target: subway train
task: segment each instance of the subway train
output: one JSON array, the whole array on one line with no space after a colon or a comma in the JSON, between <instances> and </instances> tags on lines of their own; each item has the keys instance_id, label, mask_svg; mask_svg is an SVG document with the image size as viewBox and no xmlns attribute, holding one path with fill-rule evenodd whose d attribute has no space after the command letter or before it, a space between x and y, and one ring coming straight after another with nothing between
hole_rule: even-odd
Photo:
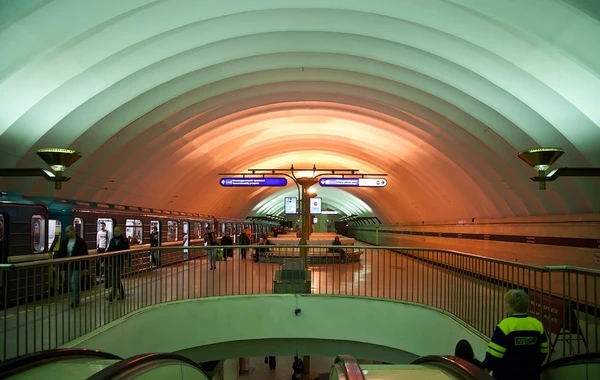
<instances>
[{"instance_id":1,"label":"subway train","mask_svg":"<svg viewBox=\"0 0 600 380\"><path fill-rule=\"evenodd\" d=\"M101 223L105 224L107 230L112 232L113 228L118 225L129 240L132 248L149 247L151 227L157 227L159 234L159 246L175 246L200 244L203 240L204 233L209 226L215 231L218 237L226 231L230 231L235 240L243 229L249 229L255 234L264 234L276 223L269 221L256 222L237 219L219 220L193 213L172 211L59 198L39 197L28 197L18 193L0 192L0 264L11 264L50 259L67 225L73 225L78 235L84 239L91 255L97 253L96 237ZM26 280L36 278L48 278L47 273L29 273L20 270L20 278L16 278L15 272L0 270L0 304L4 303L5 299L14 300L24 298L18 290L35 283L36 289L30 294L44 294L51 293L56 290L44 281ZM194 259L203 254L199 251L192 251L188 254L181 250L164 252L160 260L163 266ZM135 271L152 270L152 265L149 257L139 257L134 264ZM92 267L88 271L93 275L96 269Z\"/></svg>"}]
</instances>

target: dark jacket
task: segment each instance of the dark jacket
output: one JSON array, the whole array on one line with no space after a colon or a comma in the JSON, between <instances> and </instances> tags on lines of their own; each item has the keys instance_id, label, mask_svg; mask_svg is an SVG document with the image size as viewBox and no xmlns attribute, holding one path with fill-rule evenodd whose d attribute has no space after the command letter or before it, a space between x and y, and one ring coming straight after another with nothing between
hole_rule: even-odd
<instances>
[{"instance_id":1,"label":"dark jacket","mask_svg":"<svg viewBox=\"0 0 600 380\"><path fill-rule=\"evenodd\" d=\"M159 241L159 233L157 232L151 232L150 235L150 246L153 247L158 247Z\"/></svg>"},{"instance_id":2,"label":"dark jacket","mask_svg":"<svg viewBox=\"0 0 600 380\"><path fill-rule=\"evenodd\" d=\"M226 235L221 237L221 245L224 246L229 246L233 245L233 239L230 235ZM225 257L233 257L233 249L231 248L225 248L224 251Z\"/></svg>"},{"instance_id":3,"label":"dark jacket","mask_svg":"<svg viewBox=\"0 0 600 380\"><path fill-rule=\"evenodd\" d=\"M129 240L121 234L119 237L115 237L111 238L109 245L106 252L112 252L126 250L130 250ZM113 260L119 265L123 266L124 262L126 257L129 265L131 267L132 262L131 258L131 254L126 254L128 255L123 255L113 256Z\"/></svg>"},{"instance_id":4,"label":"dark jacket","mask_svg":"<svg viewBox=\"0 0 600 380\"><path fill-rule=\"evenodd\" d=\"M241 233L240 236L239 245L250 245L250 240L247 234L245 233Z\"/></svg>"},{"instance_id":5,"label":"dark jacket","mask_svg":"<svg viewBox=\"0 0 600 380\"><path fill-rule=\"evenodd\" d=\"M214 246L218 245L218 242L216 237L215 232L211 231L205 234L205 242L206 242L208 246Z\"/></svg>"},{"instance_id":6,"label":"dark jacket","mask_svg":"<svg viewBox=\"0 0 600 380\"><path fill-rule=\"evenodd\" d=\"M76 235L75 239L75 243L71 257L75 257L88 255L88 251L87 246L84 240L80 236ZM61 243L59 251L55 253L54 258L65 258L69 257L67 248L68 246L68 238L64 238ZM86 260L85 264L81 263L74 263L75 267L74 269L83 269L87 267L88 263ZM78 267L81 266L81 268Z\"/></svg>"}]
</instances>

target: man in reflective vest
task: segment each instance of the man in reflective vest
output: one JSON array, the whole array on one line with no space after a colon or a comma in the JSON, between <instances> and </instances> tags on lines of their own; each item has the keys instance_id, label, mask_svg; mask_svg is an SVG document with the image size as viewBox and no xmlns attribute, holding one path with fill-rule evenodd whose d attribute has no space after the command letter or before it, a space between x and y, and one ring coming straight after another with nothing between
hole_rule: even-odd
<instances>
[{"instance_id":1,"label":"man in reflective vest","mask_svg":"<svg viewBox=\"0 0 600 380\"><path fill-rule=\"evenodd\" d=\"M530 301L528 295L522 290L511 290L505 294L505 307L510 315L499 323L488 346L483 366L488 373L492 372L495 379L501 380L505 379L516 380L539 380L541 367L548 353L548 341L542 323L537 319L528 315Z\"/></svg>"}]
</instances>

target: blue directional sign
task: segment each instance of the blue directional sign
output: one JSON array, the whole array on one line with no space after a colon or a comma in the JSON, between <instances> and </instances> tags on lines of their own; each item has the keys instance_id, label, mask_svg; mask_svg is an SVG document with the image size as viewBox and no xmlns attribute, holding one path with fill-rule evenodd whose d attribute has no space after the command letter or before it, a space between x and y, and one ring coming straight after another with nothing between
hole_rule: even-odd
<instances>
[{"instance_id":1,"label":"blue directional sign","mask_svg":"<svg viewBox=\"0 0 600 380\"><path fill-rule=\"evenodd\" d=\"M226 187L282 187L287 185L287 178L278 178L274 177L272 178L221 178L219 182L221 186Z\"/></svg>"},{"instance_id":2,"label":"blue directional sign","mask_svg":"<svg viewBox=\"0 0 600 380\"><path fill-rule=\"evenodd\" d=\"M387 180L382 178L321 178L319 181L319 185L323 187L385 187L387 184Z\"/></svg>"}]
</instances>

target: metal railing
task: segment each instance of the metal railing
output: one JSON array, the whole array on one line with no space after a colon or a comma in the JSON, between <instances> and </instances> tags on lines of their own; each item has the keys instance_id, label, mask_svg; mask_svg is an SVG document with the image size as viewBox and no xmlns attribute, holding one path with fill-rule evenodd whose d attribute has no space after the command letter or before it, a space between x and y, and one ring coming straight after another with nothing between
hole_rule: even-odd
<instances>
[{"instance_id":1,"label":"metal railing","mask_svg":"<svg viewBox=\"0 0 600 380\"><path fill-rule=\"evenodd\" d=\"M503 296L508 289L521 288L529 292L532 303L530 312L544 322L554 348L553 358L600 350L600 317L598 301L600 290L600 271L573 267L540 267L520 264L448 250L390 247L350 246L308 246L308 272L300 271L299 246L235 246L230 248L234 256L224 261L216 261L214 271L207 255L209 251L218 256L217 247L176 247L144 248L71 258L41 261L0 266L0 360L35 352L55 348L143 307L171 301L203 297L290 292L385 298L413 302L444 310L489 337L497 324L505 315ZM73 279L81 285L79 303L71 285ZM248 250L246 259L241 258L241 250ZM259 250L258 262L252 254ZM119 279L125 293L120 292Z\"/></svg>"}]
</instances>

